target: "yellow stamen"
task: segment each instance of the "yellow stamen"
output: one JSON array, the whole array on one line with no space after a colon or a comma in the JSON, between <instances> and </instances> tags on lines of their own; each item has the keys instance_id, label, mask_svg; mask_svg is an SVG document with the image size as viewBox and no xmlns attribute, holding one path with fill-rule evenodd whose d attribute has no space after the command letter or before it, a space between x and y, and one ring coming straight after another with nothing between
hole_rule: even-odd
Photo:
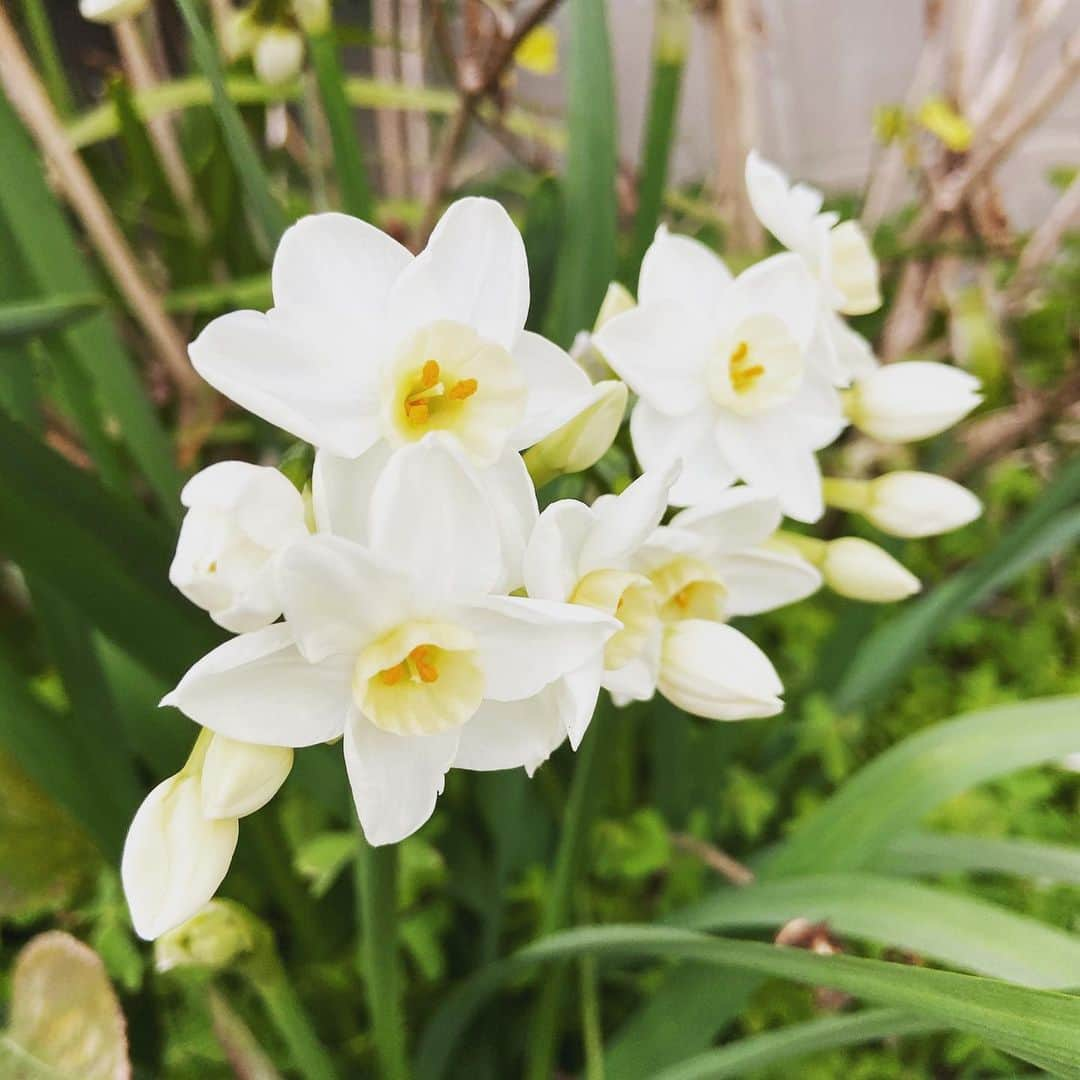
<instances>
[{"instance_id":1,"label":"yellow stamen","mask_svg":"<svg viewBox=\"0 0 1080 1080\"><path fill-rule=\"evenodd\" d=\"M730 376L732 387L736 393L742 394L751 389L759 377L764 374L765 370L761 364L746 364L749 351L748 344L744 341L739 344L730 356L729 365Z\"/></svg>"},{"instance_id":2,"label":"yellow stamen","mask_svg":"<svg viewBox=\"0 0 1080 1080\"><path fill-rule=\"evenodd\" d=\"M473 377L458 381L449 391L448 397L454 400L462 401L475 394L478 388L478 382Z\"/></svg>"},{"instance_id":3,"label":"yellow stamen","mask_svg":"<svg viewBox=\"0 0 1080 1080\"><path fill-rule=\"evenodd\" d=\"M411 401L406 402L406 413L409 420L412 424L419 426L424 424L428 421L430 413L429 407L426 402L422 401L417 402Z\"/></svg>"},{"instance_id":4,"label":"yellow stamen","mask_svg":"<svg viewBox=\"0 0 1080 1080\"><path fill-rule=\"evenodd\" d=\"M438 363L434 359L429 359L424 363L421 374L421 381L422 385L425 389L433 387L438 382L440 375L440 368Z\"/></svg>"},{"instance_id":5,"label":"yellow stamen","mask_svg":"<svg viewBox=\"0 0 1080 1080\"><path fill-rule=\"evenodd\" d=\"M399 682L406 674L406 669L404 664L398 664L393 667L382 670L379 674L380 679L385 685L392 686Z\"/></svg>"}]
</instances>

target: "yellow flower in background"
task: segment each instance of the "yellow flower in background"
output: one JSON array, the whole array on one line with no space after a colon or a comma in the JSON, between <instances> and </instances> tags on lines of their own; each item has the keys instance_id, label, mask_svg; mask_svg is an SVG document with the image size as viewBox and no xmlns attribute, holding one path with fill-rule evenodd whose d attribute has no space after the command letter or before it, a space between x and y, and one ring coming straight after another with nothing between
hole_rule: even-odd
<instances>
[{"instance_id":1,"label":"yellow flower in background","mask_svg":"<svg viewBox=\"0 0 1080 1080\"><path fill-rule=\"evenodd\" d=\"M959 153L966 152L971 144L973 132L969 121L946 101L938 96L927 99L918 110L917 119L924 128L939 139L949 150Z\"/></svg>"},{"instance_id":2,"label":"yellow flower in background","mask_svg":"<svg viewBox=\"0 0 1080 1080\"><path fill-rule=\"evenodd\" d=\"M558 67L558 36L554 28L547 26L540 26L527 33L515 50L514 59L517 66L537 75L546 76L554 74Z\"/></svg>"}]
</instances>

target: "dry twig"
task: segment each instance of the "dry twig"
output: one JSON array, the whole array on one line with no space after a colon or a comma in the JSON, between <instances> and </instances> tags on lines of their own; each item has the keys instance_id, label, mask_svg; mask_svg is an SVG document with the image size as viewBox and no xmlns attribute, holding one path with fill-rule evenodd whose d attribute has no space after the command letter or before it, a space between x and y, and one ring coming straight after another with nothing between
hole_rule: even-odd
<instances>
[{"instance_id":1,"label":"dry twig","mask_svg":"<svg viewBox=\"0 0 1080 1080\"><path fill-rule=\"evenodd\" d=\"M687 833L673 833L670 838L675 846L695 856L734 885L739 886L749 885L755 880L755 876L751 870L718 848Z\"/></svg>"}]
</instances>

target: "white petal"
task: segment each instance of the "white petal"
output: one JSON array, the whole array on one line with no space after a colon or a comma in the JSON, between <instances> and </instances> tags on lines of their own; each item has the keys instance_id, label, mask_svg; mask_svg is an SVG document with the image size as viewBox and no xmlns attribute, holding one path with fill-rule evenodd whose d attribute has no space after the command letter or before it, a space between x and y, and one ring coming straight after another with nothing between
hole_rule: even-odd
<instances>
[{"instance_id":1,"label":"white petal","mask_svg":"<svg viewBox=\"0 0 1080 1080\"><path fill-rule=\"evenodd\" d=\"M785 247L812 260L819 258L821 238L814 223L823 201L821 193L808 185L799 184L792 186L786 175L774 165L760 157L756 151L751 151L746 162L745 179L752 208L760 221Z\"/></svg>"},{"instance_id":2,"label":"white petal","mask_svg":"<svg viewBox=\"0 0 1080 1080\"><path fill-rule=\"evenodd\" d=\"M369 543L369 529L370 503L375 484L390 457L391 451L387 443L380 442L355 459L342 458L323 450L316 453L312 477L312 502L317 529L362 544Z\"/></svg>"},{"instance_id":3,"label":"white petal","mask_svg":"<svg viewBox=\"0 0 1080 1080\"><path fill-rule=\"evenodd\" d=\"M122 880L136 934L151 941L187 920L211 899L227 873L238 838L237 819L211 820L202 814L199 781L197 776L174 776L155 786L135 814L126 839L121 864Z\"/></svg>"},{"instance_id":4,"label":"white petal","mask_svg":"<svg viewBox=\"0 0 1080 1080\"><path fill-rule=\"evenodd\" d=\"M792 438L816 450L832 444L848 425L839 393L827 379L815 371L808 371L797 392L782 409L783 423L790 433Z\"/></svg>"},{"instance_id":5,"label":"white petal","mask_svg":"<svg viewBox=\"0 0 1080 1080\"><path fill-rule=\"evenodd\" d=\"M553 683L549 689L556 695L560 716L572 749L577 750L594 715L603 673L602 654L598 654L581 667Z\"/></svg>"},{"instance_id":6,"label":"white petal","mask_svg":"<svg viewBox=\"0 0 1080 1080\"><path fill-rule=\"evenodd\" d=\"M423 736L403 736L380 730L354 710L345 727L344 749L345 761L357 813L368 843L376 846L398 842L416 831L429 819L444 785L445 774L453 763L459 740L459 730Z\"/></svg>"},{"instance_id":7,"label":"white petal","mask_svg":"<svg viewBox=\"0 0 1080 1080\"><path fill-rule=\"evenodd\" d=\"M674 704L697 716L720 720L735 720L773 716L782 711L782 685L769 658L744 635L728 625L704 620L685 620L666 627L658 690Z\"/></svg>"},{"instance_id":8,"label":"white petal","mask_svg":"<svg viewBox=\"0 0 1080 1080\"><path fill-rule=\"evenodd\" d=\"M281 319L249 310L228 314L209 323L189 349L193 366L208 383L238 404L301 439L346 457L356 457L379 439L380 429L374 371L366 371L354 358L351 366L345 365L343 356L326 353Z\"/></svg>"},{"instance_id":9,"label":"white petal","mask_svg":"<svg viewBox=\"0 0 1080 1080\"><path fill-rule=\"evenodd\" d=\"M452 204L438 223L426 247L397 280L390 299L388 320L399 330L412 330L435 320L452 320L472 327L481 337L510 349L523 329L529 306L528 266L523 242L516 226L500 203L484 198L464 198Z\"/></svg>"},{"instance_id":10,"label":"white petal","mask_svg":"<svg viewBox=\"0 0 1080 1080\"><path fill-rule=\"evenodd\" d=\"M772 413L751 418L728 415L716 424L716 434L722 452L740 478L759 489L775 494L779 499L786 515L800 521L811 522L818 520L823 512L820 471L813 450L793 439L791 431L786 425L782 409Z\"/></svg>"},{"instance_id":11,"label":"white petal","mask_svg":"<svg viewBox=\"0 0 1080 1080\"><path fill-rule=\"evenodd\" d=\"M643 469L649 471L661 469L676 460L682 461L682 470L670 490L669 501L674 506L689 506L713 500L736 480L736 474L723 455L715 435L715 411L709 405L686 417L670 417L660 412L643 400L637 403L631 415L630 432L635 454Z\"/></svg>"},{"instance_id":12,"label":"white petal","mask_svg":"<svg viewBox=\"0 0 1080 1080\"><path fill-rule=\"evenodd\" d=\"M633 309L609 320L593 338L594 344L604 356L611 368L643 399L659 410L670 415L685 415L706 401L708 394L705 372L713 340L709 332L686 306L666 302Z\"/></svg>"},{"instance_id":13,"label":"white petal","mask_svg":"<svg viewBox=\"0 0 1080 1080\"><path fill-rule=\"evenodd\" d=\"M403 622L416 612L408 579L368 549L339 537L319 533L293 545L279 559L277 571L278 588L285 616L300 652L313 664L333 655L350 655L353 659L365 644Z\"/></svg>"},{"instance_id":14,"label":"white petal","mask_svg":"<svg viewBox=\"0 0 1080 1080\"><path fill-rule=\"evenodd\" d=\"M425 591L436 603L448 598L488 592L501 574L501 540L497 522L475 472L450 439L431 434L419 442L397 450L379 478L372 498L370 532L372 549L390 565L399 565L411 575L423 579Z\"/></svg>"},{"instance_id":15,"label":"white petal","mask_svg":"<svg viewBox=\"0 0 1080 1080\"><path fill-rule=\"evenodd\" d=\"M709 312L717 306L732 280L732 275L720 257L704 244L690 237L673 234L661 224L642 261L638 287L638 303L644 305L667 302L675 302Z\"/></svg>"},{"instance_id":16,"label":"white petal","mask_svg":"<svg viewBox=\"0 0 1080 1080\"><path fill-rule=\"evenodd\" d=\"M495 516L501 543L502 572L491 591L509 594L524 584L523 562L526 548L539 516L536 492L523 459L517 452L508 449L496 464L479 473L479 480Z\"/></svg>"},{"instance_id":17,"label":"white petal","mask_svg":"<svg viewBox=\"0 0 1080 1080\"><path fill-rule=\"evenodd\" d=\"M383 317L391 286L413 258L406 248L373 225L343 213L323 213L306 216L284 231L275 254L272 272L272 288L276 307L300 324L332 323L349 335L358 349L372 336Z\"/></svg>"},{"instance_id":18,"label":"white petal","mask_svg":"<svg viewBox=\"0 0 1080 1080\"><path fill-rule=\"evenodd\" d=\"M655 695L659 675L663 627L658 621L649 639L639 656L615 670L603 670L602 686L624 704L630 701L648 701Z\"/></svg>"},{"instance_id":19,"label":"white petal","mask_svg":"<svg viewBox=\"0 0 1080 1080\"><path fill-rule=\"evenodd\" d=\"M526 412L521 424L512 436L513 445L519 450L534 444L563 425L585 407L591 396L592 384L582 368L561 348L539 335L526 331L519 336L512 349L512 353L526 379L528 390Z\"/></svg>"},{"instance_id":20,"label":"white petal","mask_svg":"<svg viewBox=\"0 0 1080 1080\"><path fill-rule=\"evenodd\" d=\"M692 531L701 538L710 557L740 551L764 542L779 526L782 518L782 510L775 495L749 486L739 486L720 493L709 502L678 513L670 522L672 528Z\"/></svg>"},{"instance_id":21,"label":"white petal","mask_svg":"<svg viewBox=\"0 0 1080 1080\"><path fill-rule=\"evenodd\" d=\"M350 680L355 657L334 658L319 664L309 664L296 648L288 624L275 625L231 639L197 662L160 704L174 706L197 723L236 740L277 746L302 747L334 739L342 733L350 698Z\"/></svg>"},{"instance_id":22,"label":"white petal","mask_svg":"<svg viewBox=\"0 0 1080 1080\"><path fill-rule=\"evenodd\" d=\"M556 682L529 699L506 702L487 700L463 728L453 767L480 771L490 771L524 767L530 776L566 738L566 729L559 706L558 694Z\"/></svg>"},{"instance_id":23,"label":"white petal","mask_svg":"<svg viewBox=\"0 0 1080 1080\"><path fill-rule=\"evenodd\" d=\"M203 815L209 818L240 818L254 813L271 800L289 775L294 761L294 751L289 748L240 742L215 733L207 748L201 770L201 797Z\"/></svg>"},{"instance_id":24,"label":"white petal","mask_svg":"<svg viewBox=\"0 0 1080 1080\"><path fill-rule=\"evenodd\" d=\"M532 598L559 601L568 601L582 575L579 571L580 553L590 532L594 526L594 517L589 507L575 500L561 500L549 505L540 516L528 543L524 560L524 580L527 591Z\"/></svg>"},{"instance_id":25,"label":"white petal","mask_svg":"<svg viewBox=\"0 0 1080 1080\"><path fill-rule=\"evenodd\" d=\"M783 320L796 342L805 350L811 341L818 318L820 299L819 288L802 258L795 254L785 253L769 257L751 266L736 278L728 295L728 302L733 320L760 314L773 315Z\"/></svg>"},{"instance_id":26,"label":"white petal","mask_svg":"<svg viewBox=\"0 0 1080 1080\"><path fill-rule=\"evenodd\" d=\"M594 525L585 542L580 555L578 569L581 577L594 570L625 568L633 555L660 524L668 504L668 493L679 472L680 464L674 463L661 470L648 470L618 495L608 495L597 498L592 507Z\"/></svg>"},{"instance_id":27,"label":"white petal","mask_svg":"<svg viewBox=\"0 0 1080 1080\"><path fill-rule=\"evenodd\" d=\"M728 591L725 599L728 615L735 616L757 614L800 601L813 593L821 586L821 574L806 560L786 554L762 549L727 554L715 560L714 565Z\"/></svg>"},{"instance_id":28,"label":"white petal","mask_svg":"<svg viewBox=\"0 0 1080 1080\"><path fill-rule=\"evenodd\" d=\"M869 342L861 335L852 329L836 314L829 312L826 320L828 333L831 337L840 366L848 380L864 378L877 369L879 363Z\"/></svg>"},{"instance_id":29,"label":"white petal","mask_svg":"<svg viewBox=\"0 0 1080 1080\"><path fill-rule=\"evenodd\" d=\"M582 666L602 650L605 643L619 627L618 622L588 607L529 598L491 597L480 603L461 610L460 622L475 633L486 679L485 697L501 701L512 701L531 696L555 680Z\"/></svg>"}]
</instances>

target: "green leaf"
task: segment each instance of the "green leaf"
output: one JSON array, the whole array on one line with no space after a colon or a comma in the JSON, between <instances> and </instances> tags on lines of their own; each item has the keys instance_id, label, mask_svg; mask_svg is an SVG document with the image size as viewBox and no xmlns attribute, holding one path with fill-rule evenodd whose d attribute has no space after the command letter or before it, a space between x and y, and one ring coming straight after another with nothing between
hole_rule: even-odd
<instances>
[{"instance_id":1,"label":"green leaf","mask_svg":"<svg viewBox=\"0 0 1080 1080\"><path fill-rule=\"evenodd\" d=\"M740 888L728 887L670 919L672 924L697 930L722 931L780 926L797 917L828 924L832 932L903 949L963 969L1042 989L1065 989L1080 986L1080 938L985 901L930 886L864 873L837 873L763 882Z\"/></svg>"},{"instance_id":2,"label":"green leaf","mask_svg":"<svg viewBox=\"0 0 1080 1080\"><path fill-rule=\"evenodd\" d=\"M28 337L40 335L66 327L99 310L103 299L94 295L75 295L0 304L0 343L16 342Z\"/></svg>"},{"instance_id":3,"label":"green leaf","mask_svg":"<svg viewBox=\"0 0 1080 1080\"><path fill-rule=\"evenodd\" d=\"M269 272L223 282L192 286L170 292L164 300L167 311L187 313L213 313L240 308L251 308L266 309L273 305Z\"/></svg>"},{"instance_id":4,"label":"green leaf","mask_svg":"<svg viewBox=\"0 0 1080 1080\"><path fill-rule=\"evenodd\" d=\"M790 838L759 868L763 876L774 877L870 866L895 837L916 825L936 806L974 785L1020 769L1063 757L1075 749L1080 711L1080 697L1054 697L978 711L926 729L896 745L859 772L797 829Z\"/></svg>"},{"instance_id":5,"label":"green leaf","mask_svg":"<svg viewBox=\"0 0 1080 1080\"><path fill-rule=\"evenodd\" d=\"M245 192L249 210L257 225L267 253L275 246L287 223L284 212L272 193L268 176L238 109L228 94L216 44L201 20L195 0L177 0L177 5L187 28L195 61L212 89L212 106L232 161Z\"/></svg>"},{"instance_id":6,"label":"green leaf","mask_svg":"<svg viewBox=\"0 0 1080 1080\"><path fill-rule=\"evenodd\" d=\"M571 0L569 17L568 102L569 135L564 186L563 240L551 310L546 324L549 337L567 346L579 330L591 327L616 268L616 182L617 164L613 69L605 3L601 0Z\"/></svg>"},{"instance_id":7,"label":"green leaf","mask_svg":"<svg viewBox=\"0 0 1080 1080\"><path fill-rule=\"evenodd\" d=\"M879 872L914 876L980 872L987 872L1028 877L1034 880L1065 884L1080 885L1080 851L1062 846L1038 843L1026 840L915 831L899 835L874 859L873 868Z\"/></svg>"},{"instance_id":8,"label":"green leaf","mask_svg":"<svg viewBox=\"0 0 1080 1080\"><path fill-rule=\"evenodd\" d=\"M919 601L915 601L864 639L834 694L834 707L842 711L865 706L898 682L953 620L997 593L1029 567L1070 546L1080 535L1080 458L1061 470L1041 497L996 548L983 559L954 576Z\"/></svg>"},{"instance_id":9,"label":"green leaf","mask_svg":"<svg viewBox=\"0 0 1080 1080\"><path fill-rule=\"evenodd\" d=\"M745 1077L821 1051L854 1045L891 1036L926 1033L939 1030L945 1025L892 1009L872 1009L855 1014L821 1018L743 1039L685 1060L654 1075L653 1080L719 1080L726 1077Z\"/></svg>"},{"instance_id":10,"label":"green leaf","mask_svg":"<svg viewBox=\"0 0 1080 1080\"><path fill-rule=\"evenodd\" d=\"M511 978L539 964L587 955L625 960L686 960L722 967L736 967L815 986L828 986L880 1005L894 1007L975 1036L1030 1063L1065 1077L1080 1077L1080 999L1060 993L1026 988L980 977L844 956L821 956L806 951L745 941L729 940L673 928L628 926L582 927L545 938L505 960L482 969L448 996L425 1030L418 1052L416 1071L421 1080L433 1080L444 1075L455 1048L480 1006Z\"/></svg>"},{"instance_id":11,"label":"green leaf","mask_svg":"<svg viewBox=\"0 0 1080 1080\"><path fill-rule=\"evenodd\" d=\"M374 208L371 187L352 111L345 95L345 81L339 54L339 48L332 26L308 37L309 51L331 139L337 181L340 187L342 207L346 212L369 221L373 219Z\"/></svg>"}]
</instances>

